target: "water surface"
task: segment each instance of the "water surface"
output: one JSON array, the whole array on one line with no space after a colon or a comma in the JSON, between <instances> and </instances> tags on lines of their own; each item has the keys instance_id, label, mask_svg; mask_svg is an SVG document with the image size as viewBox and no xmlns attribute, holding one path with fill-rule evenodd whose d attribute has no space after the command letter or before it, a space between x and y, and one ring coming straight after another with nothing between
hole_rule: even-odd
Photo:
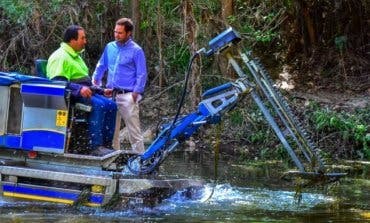
<instances>
[{"instance_id":1,"label":"water surface","mask_svg":"<svg viewBox=\"0 0 370 223\"><path fill-rule=\"evenodd\" d=\"M181 191L154 207L138 207L125 210L108 211L97 208L80 207L76 208L64 205L29 201L6 198L0 198L0 223L17 222L148 222L298 222L370 222L370 181L366 175L349 177L345 178L341 182L330 187L315 187L303 190L301 202L296 199L294 186L279 179L280 168L275 164L254 168L234 163L229 160L221 159L217 166L217 173L215 173L215 165L211 155L206 156L197 154L179 153L166 160L160 172L165 175L202 179L206 181L204 188L195 191L191 199L184 196Z\"/></svg>"}]
</instances>

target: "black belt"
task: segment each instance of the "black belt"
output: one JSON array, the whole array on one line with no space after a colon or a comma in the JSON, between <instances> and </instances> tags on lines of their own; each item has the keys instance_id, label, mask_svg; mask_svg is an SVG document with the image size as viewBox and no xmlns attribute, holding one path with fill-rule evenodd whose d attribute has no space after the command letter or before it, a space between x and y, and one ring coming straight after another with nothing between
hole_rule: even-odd
<instances>
[{"instance_id":1,"label":"black belt","mask_svg":"<svg viewBox=\"0 0 370 223\"><path fill-rule=\"evenodd\" d=\"M131 90L119 90L118 89L117 94L123 94L131 92L134 92Z\"/></svg>"}]
</instances>

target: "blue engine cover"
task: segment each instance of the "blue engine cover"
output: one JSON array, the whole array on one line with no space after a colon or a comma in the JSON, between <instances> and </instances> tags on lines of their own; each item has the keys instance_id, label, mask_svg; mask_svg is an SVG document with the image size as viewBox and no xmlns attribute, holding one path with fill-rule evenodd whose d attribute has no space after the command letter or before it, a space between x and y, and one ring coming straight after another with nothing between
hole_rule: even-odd
<instances>
[{"instance_id":1,"label":"blue engine cover","mask_svg":"<svg viewBox=\"0 0 370 223\"><path fill-rule=\"evenodd\" d=\"M64 83L51 81L47 79L18 73L12 73L0 72L0 85L2 94L5 98L1 101L0 109L4 111L2 120L0 118L0 146L4 148L27 150L32 150L55 153L63 153L67 137L68 110L68 92ZM13 128L9 133L9 124L11 119L21 123L19 128ZM18 105L16 107L12 106L12 109L7 109L14 104ZM14 111L19 113L17 115L11 114ZM22 100L23 103L18 102Z\"/></svg>"}]
</instances>

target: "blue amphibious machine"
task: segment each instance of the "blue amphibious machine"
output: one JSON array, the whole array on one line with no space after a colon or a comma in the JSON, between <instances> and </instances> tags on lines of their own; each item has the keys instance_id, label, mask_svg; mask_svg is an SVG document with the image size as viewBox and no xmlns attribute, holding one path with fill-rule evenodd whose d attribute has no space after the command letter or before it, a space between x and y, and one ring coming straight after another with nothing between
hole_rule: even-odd
<instances>
[{"instance_id":1,"label":"blue amphibious machine","mask_svg":"<svg viewBox=\"0 0 370 223\"><path fill-rule=\"evenodd\" d=\"M289 155L295 167L290 175L313 179L317 178L333 181L344 175L343 173L328 173L324 160L320 157L320 151L314 144L290 109L286 100L275 86L268 73L257 59L253 58L250 53L242 53L237 45L242 39L241 35L232 28L228 28L209 42L207 49L203 48L194 53L189 64L189 70L195 58L203 56L208 57L216 55L225 56L237 75L237 79L205 91L197 108L189 114L180 114L186 90L184 90L176 115L172 120L161 126L159 133L143 154L138 155L126 150L117 150L103 156L93 156L88 153L87 119L91 106L73 102L68 88L65 82L51 81L45 78L9 72L0 72L0 194L5 197L61 203L71 205L83 205L96 207L123 208L133 204L154 205L178 191L182 191L191 198L192 193L203 186L203 180L176 178L159 174L159 167L172 152L183 142L199 131L199 127L219 123L224 114L237 106L239 101L248 96L252 98L262 113L267 125L271 127ZM45 61L40 60L37 69L42 73ZM184 83L187 84L189 72Z\"/></svg>"}]
</instances>

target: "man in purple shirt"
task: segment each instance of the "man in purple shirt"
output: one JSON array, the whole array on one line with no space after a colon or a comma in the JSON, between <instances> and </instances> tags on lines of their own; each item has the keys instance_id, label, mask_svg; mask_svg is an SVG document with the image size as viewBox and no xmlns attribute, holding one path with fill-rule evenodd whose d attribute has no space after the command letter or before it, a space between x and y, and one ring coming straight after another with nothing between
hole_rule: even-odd
<instances>
[{"instance_id":1,"label":"man in purple shirt","mask_svg":"<svg viewBox=\"0 0 370 223\"><path fill-rule=\"evenodd\" d=\"M107 44L94 72L92 80L94 85L102 85L101 81L106 71L108 74L106 87L119 90L116 97L116 101L120 114L123 119L127 129L132 150L140 154L144 153L144 148L143 137L141 132L139 114L139 106L138 102L141 100L147 78L146 61L144 53L141 47L133 41L131 37L134 25L131 20L127 18L122 18L117 21L114 30L114 34L115 40ZM119 132L120 121L115 125Z\"/></svg>"}]
</instances>

